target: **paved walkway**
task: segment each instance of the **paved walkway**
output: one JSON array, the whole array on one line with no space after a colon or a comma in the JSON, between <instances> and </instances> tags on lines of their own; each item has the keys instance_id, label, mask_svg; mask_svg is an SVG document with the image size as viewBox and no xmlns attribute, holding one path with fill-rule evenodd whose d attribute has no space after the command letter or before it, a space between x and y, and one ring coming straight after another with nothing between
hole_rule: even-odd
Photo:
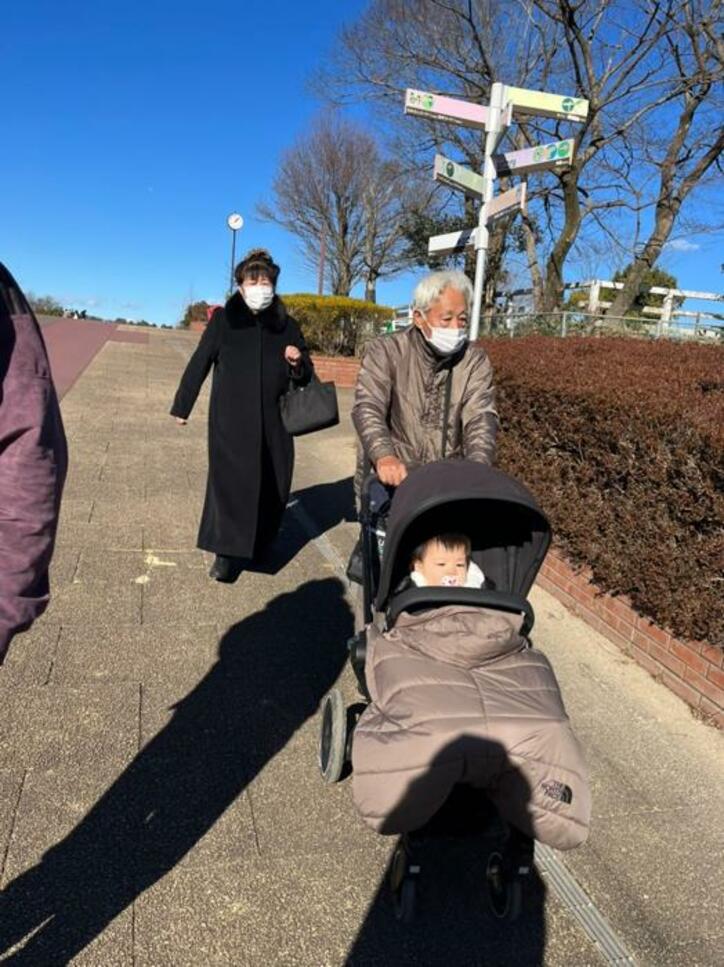
<instances>
[{"instance_id":1,"label":"paved walkway","mask_svg":"<svg viewBox=\"0 0 724 967\"><path fill-rule=\"evenodd\" d=\"M503 929L489 918L482 903L480 856L464 844L428 858L430 873L415 926L403 929L394 919L382 884L393 843L366 830L352 808L349 784L324 788L315 767L318 701L339 676L353 696L343 645L353 623L341 567L355 538L350 491L354 452L350 423L299 441L294 500L277 549L276 573L247 573L231 588L208 581L208 557L193 547L205 476L205 395L184 429L166 415L182 367L195 342L190 334L154 333L147 344L107 342L62 402L72 462L53 572L54 599L48 612L14 647L0 674L0 963L35 965L340 965L597 965L611 961L584 931L549 874L538 878L519 923ZM563 862L639 964L714 967L724 962L724 927L721 920L723 767L721 736L693 719L684 705L538 589L536 641L554 660L572 718L589 754L594 784L594 821L590 843Z\"/></svg>"}]
</instances>

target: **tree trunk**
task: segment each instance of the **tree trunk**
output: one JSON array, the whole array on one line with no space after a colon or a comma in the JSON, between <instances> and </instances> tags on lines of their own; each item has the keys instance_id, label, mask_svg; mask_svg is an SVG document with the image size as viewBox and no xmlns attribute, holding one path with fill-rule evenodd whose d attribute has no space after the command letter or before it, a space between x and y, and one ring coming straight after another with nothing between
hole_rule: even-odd
<instances>
[{"instance_id":1,"label":"tree trunk","mask_svg":"<svg viewBox=\"0 0 724 967\"><path fill-rule=\"evenodd\" d=\"M495 313L495 297L501 281L501 273L506 247L507 232L503 226L499 225L489 234L489 244L487 256L481 308L482 330L485 335L489 335L492 330L493 317Z\"/></svg>"},{"instance_id":2,"label":"tree trunk","mask_svg":"<svg viewBox=\"0 0 724 967\"><path fill-rule=\"evenodd\" d=\"M372 274L369 274L365 282L365 301L376 303L376 276Z\"/></svg>"},{"instance_id":3,"label":"tree trunk","mask_svg":"<svg viewBox=\"0 0 724 967\"><path fill-rule=\"evenodd\" d=\"M581 213L578 197L578 169L574 166L561 175L564 197L565 220L563 229L552 250L546 265L546 274L543 291L542 312L554 312L562 307L564 294L563 267L566 258L577 237L581 222Z\"/></svg>"},{"instance_id":4,"label":"tree trunk","mask_svg":"<svg viewBox=\"0 0 724 967\"><path fill-rule=\"evenodd\" d=\"M542 311L544 299L544 283L537 252L535 231L527 216L523 216L523 235L526 255L531 279L533 311L537 313Z\"/></svg>"}]
</instances>

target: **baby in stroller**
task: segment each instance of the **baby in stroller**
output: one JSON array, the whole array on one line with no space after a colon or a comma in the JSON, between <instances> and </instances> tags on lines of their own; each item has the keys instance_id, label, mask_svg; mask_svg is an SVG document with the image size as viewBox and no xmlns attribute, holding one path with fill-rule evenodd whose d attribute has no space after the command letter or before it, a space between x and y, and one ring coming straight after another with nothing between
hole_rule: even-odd
<instances>
[{"instance_id":1,"label":"baby in stroller","mask_svg":"<svg viewBox=\"0 0 724 967\"><path fill-rule=\"evenodd\" d=\"M482 791L518 840L536 840L564 851L581 845L588 835L590 796L585 760L569 723L554 673L545 655L530 645L533 611L526 597L550 545L550 525L527 489L499 470L460 459L429 464L414 471L395 492L389 509L381 561L365 567L364 578L375 586L364 591L371 604L364 645L352 648L352 662L360 672L361 651L365 651L363 683L369 703L354 725L351 746L353 798L364 821L382 834L407 834L426 826L459 784ZM364 541L365 558L378 544Z\"/></svg>"}]
</instances>

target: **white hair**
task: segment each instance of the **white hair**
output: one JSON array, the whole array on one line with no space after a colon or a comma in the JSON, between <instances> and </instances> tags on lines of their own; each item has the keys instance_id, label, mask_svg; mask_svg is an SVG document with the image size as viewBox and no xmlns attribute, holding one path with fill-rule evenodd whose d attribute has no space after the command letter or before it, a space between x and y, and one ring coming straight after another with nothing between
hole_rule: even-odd
<instances>
[{"instance_id":1,"label":"white hair","mask_svg":"<svg viewBox=\"0 0 724 967\"><path fill-rule=\"evenodd\" d=\"M414 291L412 309L425 313L440 296L445 289L452 288L460 292L465 298L467 309L470 313L473 297L473 287L469 279L461 270L445 270L433 272L424 277L417 285Z\"/></svg>"}]
</instances>

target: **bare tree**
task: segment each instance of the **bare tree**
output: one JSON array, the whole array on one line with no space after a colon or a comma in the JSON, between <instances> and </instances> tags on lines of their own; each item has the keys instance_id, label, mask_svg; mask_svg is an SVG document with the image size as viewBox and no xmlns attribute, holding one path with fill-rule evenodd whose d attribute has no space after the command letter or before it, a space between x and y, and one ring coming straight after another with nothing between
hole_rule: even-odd
<instances>
[{"instance_id":1,"label":"bare tree","mask_svg":"<svg viewBox=\"0 0 724 967\"><path fill-rule=\"evenodd\" d=\"M377 279L401 268L402 232L401 198L404 194L398 166L381 158L376 143L371 136L351 123L334 116L327 116L318 121L309 134L303 137L284 154L273 187L273 205L258 205L259 216L281 225L299 238L308 262L313 265L317 263L322 237L326 246L326 271L333 293L346 296L357 281L364 280L366 287L366 296L375 300Z\"/></svg>"},{"instance_id":2,"label":"bare tree","mask_svg":"<svg viewBox=\"0 0 724 967\"><path fill-rule=\"evenodd\" d=\"M522 221L517 244L524 250L534 285L536 309L555 309L562 304L564 265L605 239L610 257L620 264L631 261L653 207L674 195L645 263L658 255L686 197L703 184L704 175L717 160L719 124L712 124L716 83L721 80L721 43L714 28L721 0L377 0L373 0L365 14L342 35L340 62L325 79L325 88L340 100L365 98L379 105L381 121L397 151L415 171L429 164L433 150L442 150L479 171L482 165L481 133L431 121L402 118L401 99L405 86L438 91L478 101L487 100L493 80L584 97L591 103L588 118L575 132L550 119L529 119L513 128L514 148L577 134L577 151L571 167L531 183L530 215ZM490 245L501 250L489 265L502 267L510 240L501 225ZM488 304L496 285L487 280ZM661 181L669 165L673 175Z\"/></svg>"},{"instance_id":3,"label":"bare tree","mask_svg":"<svg viewBox=\"0 0 724 967\"><path fill-rule=\"evenodd\" d=\"M670 54L676 65L680 77L689 79L677 96L678 116L670 137L659 140L654 151L647 147L648 153L653 156L659 175L652 229L625 278L624 288L617 293L608 312L616 317L625 315L640 294L641 289L671 234L685 199L703 181L710 170L715 168L721 175L721 160L724 149L724 126L721 122L721 104L712 103L713 86L724 77L724 45L718 32L716 20L720 3L689 2L680 3L678 13L681 29L667 38Z\"/></svg>"}]
</instances>

